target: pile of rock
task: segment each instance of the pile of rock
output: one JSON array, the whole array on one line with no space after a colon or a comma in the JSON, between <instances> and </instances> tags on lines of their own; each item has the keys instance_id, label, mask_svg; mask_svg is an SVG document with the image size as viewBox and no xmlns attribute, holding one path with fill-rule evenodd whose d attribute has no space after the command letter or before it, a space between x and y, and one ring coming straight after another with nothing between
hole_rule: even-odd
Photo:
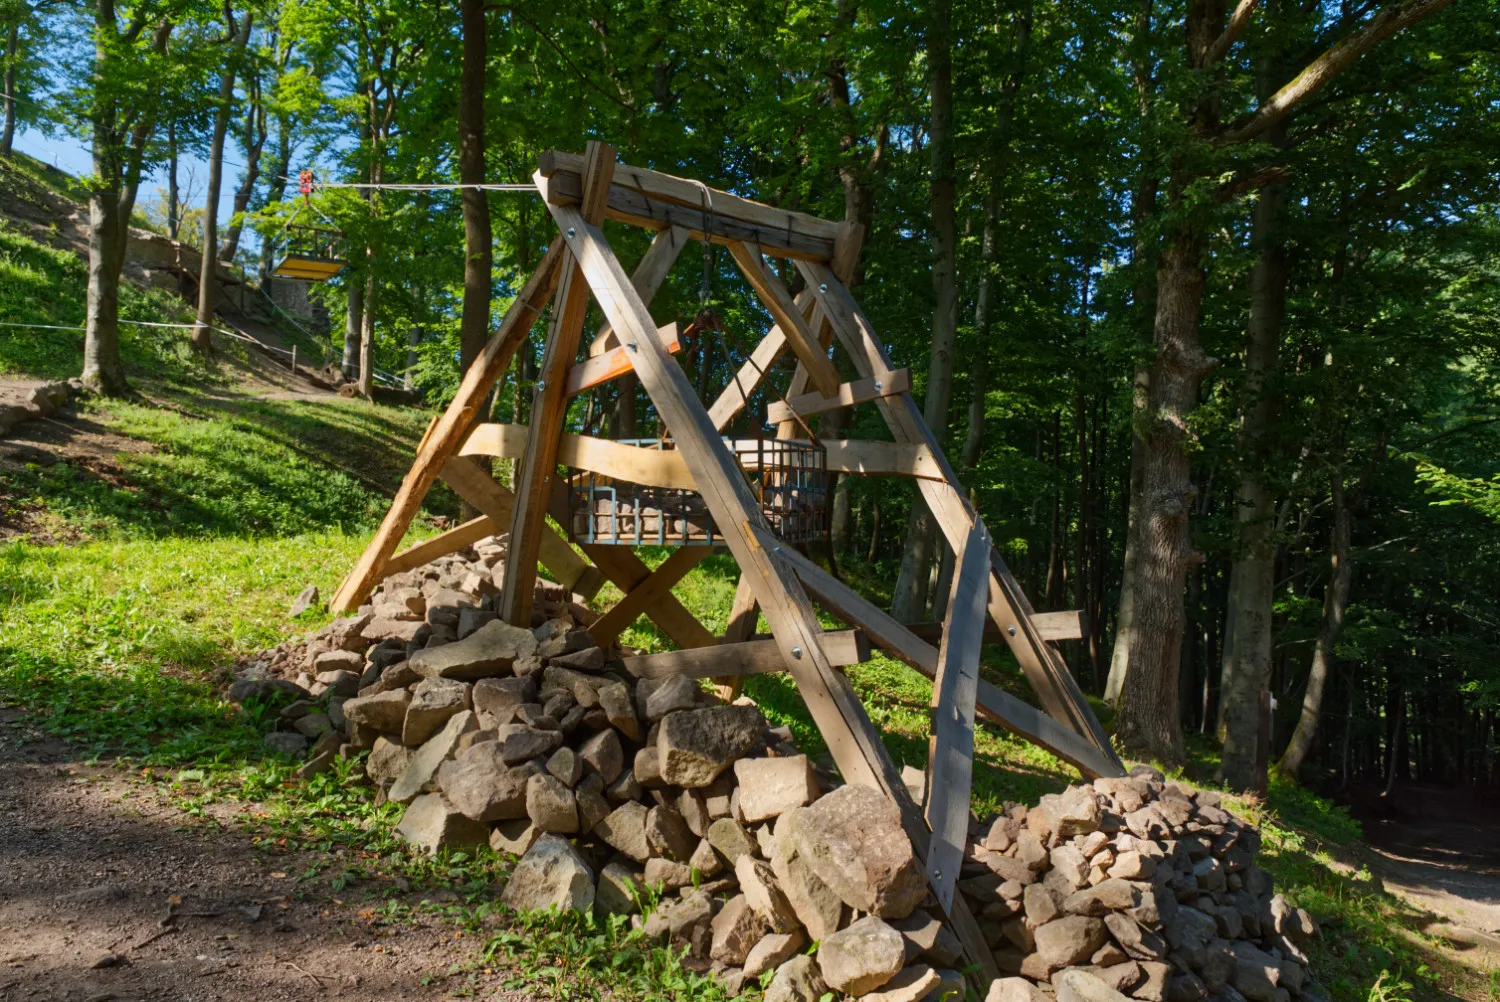
<instances>
[{"instance_id":1,"label":"pile of rock","mask_svg":"<svg viewBox=\"0 0 1500 1002\"><path fill-rule=\"evenodd\" d=\"M1326 998L1308 973L1307 941L1319 933L1310 915L1272 892L1272 878L1255 863L1261 835L1221 807L1219 795L1166 782L1160 771L1138 766L1128 777L1100 779L1042 799L1037 806L1007 805L1004 814L971 827L971 843L959 886L977 917L1001 969L1016 976L995 987L1008 1002L1022 1002L1058 985L1058 972L1082 968L1115 992L1146 1002L1285 1002Z\"/></svg>"},{"instance_id":2,"label":"pile of rock","mask_svg":"<svg viewBox=\"0 0 1500 1002\"><path fill-rule=\"evenodd\" d=\"M369 606L300 642L279 647L242 671L233 698L279 697L281 727L267 743L292 753L312 744L304 774L366 751L365 771L381 797L407 806L397 831L426 850L486 844L519 857L501 896L516 909L558 908L635 915L647 933L687 948L688 962L715 971L732 987L770 975L768 1002L812 1002L830 991L877 1002L916 1002L963 994L961 946L938 910L895 806L871 789L838 785L744 697L728 705L687 677L635 678L617 652L598 648L585 628L593 616L570 596L546 592L532 630L500 622L492 606L503 571L504 539L492 537L464 552L385 580ZM1142 767L1126 778L1102 779L974 824L959 885L1004 976L989 986L987 1002L1202 1002L1318 1002L1303 947L1317 929L1305 912L1290 907L1255 863L1260 835L1222 809L1215 793L1187 790ZM649 916L636 915L645 885L662 892Z\"/></svg>"},{"instance_id":3,"label":"pile of rock","mask_svg":"<svg viewBox=\"0 0 1500 1002\"><path fill-rule=\"evenodd\" d=\"M0 435L5 435L21 422L50 416L65 406L75 397L83 394L85 390L82 380L74 379L67 381L54 381L31 388L20 402L13 404L0 399Z\"/></svg>"}]
</instances>

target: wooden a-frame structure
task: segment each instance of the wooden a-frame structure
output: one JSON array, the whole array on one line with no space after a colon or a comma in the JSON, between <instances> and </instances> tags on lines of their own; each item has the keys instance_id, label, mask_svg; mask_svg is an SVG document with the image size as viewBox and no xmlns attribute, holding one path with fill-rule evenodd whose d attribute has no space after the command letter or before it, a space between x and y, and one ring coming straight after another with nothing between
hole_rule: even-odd
<instances>
[{"instance_id":1,"label":"wooden a-frame structure","mask_svg":"<svg viewBox=\"0 0 1500 1002\"><path fill-rule=\"evenodd\" d=\"M975 712L1052 752L1090 776L1121 775L1120 761L1051 640L1080 636L1077 614L1036 615L1004 563L911 396L907 371L894 368L870 323L846 287L862 235L857 228L758 203L684 179L618 164L612 147L591 141L585 155L545 153L534 179L560 231L444 412L431 426L384 522L332 603L337 612L355 608L383 578L502 531L511 533L499 614L512 623L530 626L538 562L566 587L591 598L607 577L625 596L591 628L603 644L645 613L679 646L678 651L629 659L636 675L716 677L733 689L744 673L789 671L845 780L878 788L896 803L938 900L983 978L1000 976L978 926L955 887L968 834ZM955 574L938 647L867 600L774 535L722 430L748 404L747 397L788 348L799 360L787 399L768 408L779 438L795 438L799 417L867 401L880 408L894 442L827 442L829 471L912 476L955 555ZM726 636L714 637L669 591L711 548L685 545L653 572L626 545L583 545L584 560L546 518L568 526L567 488L559 463L645 484L698 491L742 572ZM646 307L687 242L707 239L726 246L775 324L712 405L703 405L672 354L680 347L676 326L658 328ZM935 680L926 803L914 802L852 686L837 667L866 659L871 643ZM666 453L562 432L568 399L591 387L633 372L676 444ZM482 404L549 300L553 307L529 428L475 424ZM483 516L395 553L425 494L440 476ZM979 678L979 651L988 631L1009 645L1045 709L1044 713ZM600 229L606 218L656 231L633 276L627 276ZM471 455L506 455L519 461L515 492L496 484ZM607 321L580 362L580 340L591 293ZM764 254L792 260L806 285L795 298L765 260ZM860 379L843 384L827 352L836 338ZM854 629L825 633L814 612L814 601ZM770 624L770 640L753 637L758 612Z\"/></svg>"}]
</instances>

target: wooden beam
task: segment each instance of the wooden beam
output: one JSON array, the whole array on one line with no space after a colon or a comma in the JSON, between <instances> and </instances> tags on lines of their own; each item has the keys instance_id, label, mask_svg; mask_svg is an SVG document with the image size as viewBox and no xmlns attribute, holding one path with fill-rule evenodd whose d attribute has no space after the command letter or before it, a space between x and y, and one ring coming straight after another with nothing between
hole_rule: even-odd
<instances>
[{"instance_id":1,"label":"wooden beam","mask_svg":"<svg viewBox=\"0 0 1500 1002\"><path fill-rule=\"evenodd\" d=\"M650 303L670 272L681 252L690 239L689 232L682 227L671 226L657 232L637 266L631 278L632 284L644 302ZM595 357L618 346L619 342L611 326L605 322L591 343L589 350L590 358Z\"/></svg>"},{"instance_id":2,"label":"wooden beam","mask_svg":"<svg viewBox=\"0 0 1500 1002\"><path fill-rule=\"evenodd\" d=\"M911 386L909 369L903 368L891 373L888 381L871 378L841 384L836 395L828 396L818 393L808 393L771 403L768 407L768 424L794 420L794 415L806 417L896 394L908 392Z\"/></svg>"},{"instance_id":3,"label":"wooden beam","mask_svg":"<svg viewBox=\"0 0 1500 1002\"><path fill-rule=\"evenodd\" d=\"M658 678L680 675L696 678L717 677L742 677L746 675L785 672L787 668L774 639L758 639L687 651L675 651L623 658L625 670L636 678ZM867 639L860 630L829 631L820 635L820 643L830 664L839 667L868 661L870 650Z\"/></svg>"},{"instance_id":4,"label":"wooden beam","mask_svg":"<svg viewBox=\"0 0 1500 1002\"><path fill-rule=\"evenodd\" d=\"M710 418L716 430L722 430L745 408L751 395L775 365L787 347L787 339L779 326L774 325L752 351L750 355L731 378L709 409ZM810 293L805 290L794 299L798 308L804 316L811 308L813 300Z\"/></svg>"},{"instance_id":5,"label":"wooden beam","mask_svg":"<svg viewBox=\"0 0 1500 1002\"><path fill-rule=\"evenodd\" d=\"M556 237L536 270L506 312L500 324L468 371L464 373L458 392L439 420L431 426L378 531L329 604L335 613L348 612L362 603L385 573L386 566L448 457L457 449L485 403L487 395L504 370L557 285L564 242L562 236Z\"/></svg>"},{"instance_id":6,"label":"wooden beam","mask_svg":"<svg viewBox=\"0 0 1500 1002\"><path fill-rule=\"evenodd\" d=\"M1060 641L1082 639L1088 635L1081 610L1069 610L1046 613L1034 613L1031 617L1032 623L1041 638L1046 641Z\"/></svg>"},{"instance_id":7,"label":"wooden beam","mask_svg":"<svg viewBox=\"0 0 1500 1002\"><path fill-rule=\"evenodd\" d=\"M601 438L565 433L560 437L556 460L560 464L594 472L611 478L643 485L675 489L694 490L695 486L687 466L676 452L628 445ZM460 450L462 455L485 455L518 458L523 455L530 437L530 427L521 425L482 424L477 426Z\"/></svg>"},{"instance_id":8,"label":"wooden beam","mask_svg":"<svg viewBox=\"0 0 1500 1002\"><path fill-rule=\"evenodd\" d=\"M482 539L505 531L504 523L499 523L485 515L476 518L415 544L391 557L385 566L384 577L420 566L470 545Z\"/></svg>"},{"instance_id":9,"label":"wooden beam","mask_svg":"<svg viewBox=\"0 0 1500 1002\"><path fill-rule=\"evenodd\" d=\"M515 495L497 482L475 462L462 456L454 456L443 466L442 477L461 497L497 524L508 525L513 517ZM602 573L588 564L555 529L545 523L538 541L539 560L558 582L587 599L596 595L604 580Z\"/></svg>"},{"instance_id":10,"label":"wooden beam","mask_svg":"<svg viewBox=\"0 0 1500 1002\"><path fill-rule=\"evenodd\" d=\"M567 405L566 374L576 358L583 322L589 304L588 285L574 259L563 270L540 370L540 376L531 411L531 430L527 451L516 477L516 505L511 519L509 549L498 609L501 618L516 626L530 628L538 547L545 528L546 501L556 472L558 446ZM602 221L615 162L615 149L604 142L590 141L584 163L580 220L596 224ZM654 324L642 336L657 349Z\"/></svg>"},{"instance_id":11,"label":"wooden beam","mask_svg":"<svg viewBox=\"0 0 1500 1002\"><path fill-rule=\"evenodd\" d=\"M988 615L1005 634L1011 650L1049 714L1091 741L1106 759L1119 763L1110 743L1059 653L1041 639L1031 621L1032 607L997 551L992 548ZM950 464L909 393L876 400L897 443L925 445L944 473L943 481L918 479L918 486L949 543L956 550L975 515ZM862 378L891 370L890 362L870 323L845 286L825 264L797 260L796 265L822 305Z\"/></svg>"},{"instance_id":12,"label":"wooden beam","mask_svg":"<svg viewBox=\"0 0 1500 1002\"><path fill-rule=\"evenodd\" d=\"M691 614L674 595L667 593L646 609L646 614L674 644L683 649L692 649L716 645L719 639ZM617 545L584 545L584 551L600 570L625 593L632 592L653 573L628 547Z\"/></svg>"},{"instance_id":13,"label":"wooden beam","mask_svg":"<svg viewBox=\"0 0 1500 1002\"><path fill-rule=\"evenodd\" d=\"M605 647L611 645L622 632L665 595L692 569L713 552L713 548L708 546L679 547L642 582L638 584L588 629L598 646Z\"/></svg>"},{"instance_id":14,"label":"wooden beam","mask_svg":"<svg viewBox=\"0 0 1500 1002\"><path fill-rule=\"evenodd\" d=\"M803 584L824 608L847 623L866 632L875 645L930 679L936 677L939 651L886 613L801 554L784 550ZM1091 742L1051 717L981 678L979 683L977 702L979 712L993 723L1041 747L1080 770L1085 777L1120 776L1126 772L1117 760L1102 755Z\"/></svg>"},{"instance_id":15,"label":"wooden beam","mask_svg":"<svg viewBox=\"0 0 1500 1002\"><path fill-rule=\"evenodd\" d=\"M900 476L931 480L942 480L942 469L927 446L864 440L823 440L829 471L871 476Z\"/></svg>"},{"instance_id":16,"label":"wooden beam","mask_svg":"<svg viewBox=\"0 0 1500 1002\"><path fill-rule=\"evenodd\" d=\"M742 574L737 583L730 614L721 644L738 644L748 641L754 635L759 617L760 608L749 580ZM739 697L743 688L743 679L734 675L715 678L715 691L719 697L729 702Z\"/></svg>"},{"instance_id":17,"label":"wooden beam","mask_svg":"<svg viewBox=\"0 0 1500 1002\"><path fill-rule=\"evenodd\" d=\"M674 223L686 226L697 240L705 230L718 242L764 235L763 245L823 260L831 259L843 231L839 223L757 202L717 189L707 188L698 182L620 163L616 169L614 183L609 194L609 218L657 229ZM547 181L551 204L577 204L583 159L580 155L548 150L540 156L538 173Z\"/></svg>"},{"instance_id":18,"label":"wooden beam","mask_svg":"<svg viewBox=\"0 0 1500 1002\"><path fill-rule=\"evenodd\" d=\"M570 398L596 386L606 383L633 372L624 346L616 346L571 367L567 374L566 394ZM682 350L680 323L674 323L658 328L657 333L669 354L676 354Z\"/></svg>"},{"instance_id":19,"label":"wooden beam","mask_svg":"<svg viewBox=\"0 0 1500 1002\"><path fill-rule=\"evenodd\" d=\"M765 263L759 245L736 242L729 245L730 251L741 271L786 337L790 346L807 372L812 385L825 396L835 396L840 384L837 370L809 327L784 283Z\"/></svg>"},{"instance_id":20,"label":"wooden beam","mask_svg":"<svg viewBox=\"0 0 1500 1002\"><path fill-rule=\"evenodd\" d=\"M932 728L929 743L925 813L933 835L925 866L934 895L945 910L950 910L967 840L974 751L974 719L984 627L990 541L982 523L976 521L956 561L931 700Z\"/></svg>"}]
</instances>

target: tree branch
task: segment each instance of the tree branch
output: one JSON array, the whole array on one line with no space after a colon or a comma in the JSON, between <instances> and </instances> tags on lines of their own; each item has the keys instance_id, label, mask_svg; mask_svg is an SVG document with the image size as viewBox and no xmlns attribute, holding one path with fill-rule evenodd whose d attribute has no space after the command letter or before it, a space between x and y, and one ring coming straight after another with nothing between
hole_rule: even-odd
<instances>
[{"instance_id":1,"label":"tree branch","mask_svg":"<svg viewBox=\"0 0 1500 1002\"><path fill-rule=\"evenodd\" d=\"M1399 0L1380 11L1361 29L1335 44L1305 67L1295 78L1280 89L1246 120L1222 134L1219 140L1221 144L1241 142L1257 137L1287 116L1296 106L1319 90L1362 55L1395 32L1432 16L1451 4L1454 0Z\"/></svg>"},{"instance_id":2,"label":"tree branch","mask_svg":"<svg viewBox=\"0 0 1500 1002\"><path fill-rule=\"evenodd\" d=\"M1229 49L1243 32L1260 0L1239 0L1224 30L1211 46L1206 56L1205 65L1210 67L1223 59Z\"/></svg>"}]
</instances>

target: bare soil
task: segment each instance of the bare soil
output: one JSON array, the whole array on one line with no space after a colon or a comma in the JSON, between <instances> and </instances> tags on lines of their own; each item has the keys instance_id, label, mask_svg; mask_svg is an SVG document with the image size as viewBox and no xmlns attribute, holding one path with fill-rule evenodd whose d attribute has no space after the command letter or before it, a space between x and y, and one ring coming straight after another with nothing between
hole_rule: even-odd
<instances>
[{"instance_id":1,"label":"bare soil","mask_svg":"<svg viewBox=\"0 0 1500 1002\"><path fill-rule=\"evenodd\" d=\"M455 940L438 922L420 922L397 930L372 922L368 895L382 888L365 886L342 901L324 880L297 880L321 854L261 852L233 827L234 816L256 805L223 804L218 823L190 820L149 781L111 766L78 763L67 745L30 730L18 711L0 709L0 846L4 846L0 896L0 1000L58 1000L62 1002L315 999L322 1000L407 1000L452 997L453 992L519 1001L530 993L497 990L497 978L477 968L473 941Z\"/></svg>"}]
</instances>

